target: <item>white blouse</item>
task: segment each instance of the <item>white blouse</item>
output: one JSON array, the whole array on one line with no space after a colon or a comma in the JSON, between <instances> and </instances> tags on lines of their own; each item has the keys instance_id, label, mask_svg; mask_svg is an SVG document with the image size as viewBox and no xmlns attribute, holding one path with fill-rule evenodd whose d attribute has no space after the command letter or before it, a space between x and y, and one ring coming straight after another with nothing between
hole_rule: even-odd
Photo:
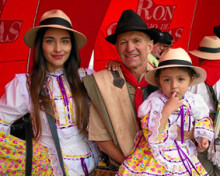
<instances>
[{"instance_id":1,"label":"white blouse","mask_svg":"<svg viewBox=\"0 0 220 176\"><path fill-rule=\"evenodd\" d=\"M88 144L90 142L83 135L79 133L76 125L75 108L74 102L66 79L63 72L63 69L59 69L52 73L47 73L47 87L50 98L54 101L54 106L53 104L55 114L57 130L62 152L65 165L67 167L69 175L84 175L81 164L82 160L85 162L89 172L94 168L95 164L94 157L92 153ZM18 119L27 113L33 114L33 109L29 93L27 81L28 74L17 74L13 80L7 84L5 89L5 93L0 100L0 130L4 130L5 132L9 132L11 124ZM39 142L44 146L48 147L49 151L49 155L55 175L62 175L55 147L46 115L42 110L41 112L42 136ZM91 74L95 71L88 69L79 69L80 78L88 74Z\"/></svg>"}]
</instances>

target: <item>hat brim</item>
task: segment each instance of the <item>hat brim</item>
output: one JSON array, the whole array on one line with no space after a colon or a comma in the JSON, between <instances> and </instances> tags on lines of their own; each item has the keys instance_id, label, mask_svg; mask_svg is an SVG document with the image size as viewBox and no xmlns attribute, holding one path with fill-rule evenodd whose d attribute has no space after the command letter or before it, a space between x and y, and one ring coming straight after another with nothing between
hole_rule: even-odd
<instances>
[{"instance_id":1,"label":"hat brim","mask_svg":"<svg viewBox=\"0 0 220 176\"><path fill-rule=\"evenodd\" d=\"M205 81L207 75L205 70L199 67L195 66L191 66L177 65L166 65L168 66L164 66L158 67L154 69L147 72L145 76L146 81L150 84L155 86L160 87L158 83L155 78L155 74L157 70L165 68L184 67L188 67L194 69L194 71L200 76L197 78L193 79L190 85L191 86L198 84Z\"/></svg>"},{"instance_id":2,"label":"hat brim","mask_svg":"<svg viewBox=\"0 0 220 176\"><path fill-rule=\"evenodd\" d=\"M120 36L120 34L132 31L137 31L146 33L152 40L157 43L158 42L160 37L158 33L149 29L142 29L132 28L128 28L130 29L125 29L122 31L118 33L115 33L110 35L105 38L108 42L112 44L116 44L116 41L119 34Z\"/></svg>"},{"instance_id":3,"label":"hat brim","mask_svg":"<svg viewBox=\"0 0 220 176\"><path fill-rule=\"evenodd\" d=\"M220 60L220 53L210 53L204 52L197 50L192 50L194 51L190 51L188 52L195 56L203 59L210 60Z\"/></svg>"},{"instance_id":4,"label":"hat brim","mask_svg":"<svg viewBox=\"0 0 220 176\"><path fill-rule=\"evenodd\" d=\"M86 44L87 40L85 36L81 33L73 29L67 28L69 27L65 27L58 25L40 25L42 26L38 26L31 29L26 32L24 36L24 41L28 47L33 48L34 48L34 45L37 33L39 29L44 28L54 28L66 30L72 32L73 32L75 39L77 48L80 49Z\"/></svg>"}]
</instances>

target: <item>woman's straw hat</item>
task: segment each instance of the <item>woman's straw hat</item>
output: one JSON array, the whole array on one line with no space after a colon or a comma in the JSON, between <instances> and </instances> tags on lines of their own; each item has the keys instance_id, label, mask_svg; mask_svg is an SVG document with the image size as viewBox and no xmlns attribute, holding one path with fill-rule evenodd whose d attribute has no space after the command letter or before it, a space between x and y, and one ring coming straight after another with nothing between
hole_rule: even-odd
<instances>
[{"instance_id":1,"label":"woman's straw hat","mask_svg":"<svg viewBox=\"0 0 220 176\"><path fill-rule=\"evenodd\" d=\"M42 28L53 28L62 29L73 32L75 39L77 48L79 49L83 47L86 44L87 40L85 36L81 33L73 29L72 28L72 24L70 19L63 11L56 9L45 12L42 16L39 25L27 31L24 36L24 40L27 46L28 46L33 49L35 40L37 33L37 31Z\"/></svg>"}]
</instances>

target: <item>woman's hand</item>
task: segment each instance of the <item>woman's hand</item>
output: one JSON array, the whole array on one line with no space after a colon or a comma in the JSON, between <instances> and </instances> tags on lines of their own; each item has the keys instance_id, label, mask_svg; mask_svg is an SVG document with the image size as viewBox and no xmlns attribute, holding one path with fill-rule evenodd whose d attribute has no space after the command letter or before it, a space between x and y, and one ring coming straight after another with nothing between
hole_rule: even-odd
<instances>
[{"instance_id":1,"label":"woman's hand","mask_svg":"<svg viewBox=\"0 0 220 176\"><path fill-rule=\"evenodd\" d=\"M118 69L120 66L120 62L116 60L109 60L108 65L106 67L107 70L114 70L112 71L118 70Z\"/></svg>"}]
</instances>

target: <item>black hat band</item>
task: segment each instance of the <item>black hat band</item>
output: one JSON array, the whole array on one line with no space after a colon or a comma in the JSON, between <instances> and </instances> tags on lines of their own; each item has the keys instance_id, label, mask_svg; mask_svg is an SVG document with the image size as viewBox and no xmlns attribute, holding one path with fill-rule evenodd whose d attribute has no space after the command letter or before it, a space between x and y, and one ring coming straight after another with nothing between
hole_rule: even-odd
<instances>
[{"instance_id":1,"label":"black hat band","mask_svg":"<svg viewBox=\"0 0 220 176\"><path fill-rule=\"evenodd\" d=\"M169 65L179 65L188 66L192 66L192 63L187 61L179 60L165 60L167 61L163 61L159 63L158 67Z\"/></svg>"},{"instance_id":2,"label":"black hat band","mask_svg":"<svg viewBox=\"0 0 220 176\"><path fill-rule=\"evenodd\" d=\"M199 47L198 50L203 52L214 53L220 53L220 48L213 48L203 47Z\"/></svg>"},{"instance_id":3,"label":"black hat band","mask_svg":"<svg viewBox=\"0 0 220 176\"><path fill-rule=\"evenodd\" d=\"M72 27L70 23L66 20L62 18L54 17L52 18L48 18L44 20L39 23L39 27L41 25L59 25L72 29Z\"/></svg>"}]
</instances>

